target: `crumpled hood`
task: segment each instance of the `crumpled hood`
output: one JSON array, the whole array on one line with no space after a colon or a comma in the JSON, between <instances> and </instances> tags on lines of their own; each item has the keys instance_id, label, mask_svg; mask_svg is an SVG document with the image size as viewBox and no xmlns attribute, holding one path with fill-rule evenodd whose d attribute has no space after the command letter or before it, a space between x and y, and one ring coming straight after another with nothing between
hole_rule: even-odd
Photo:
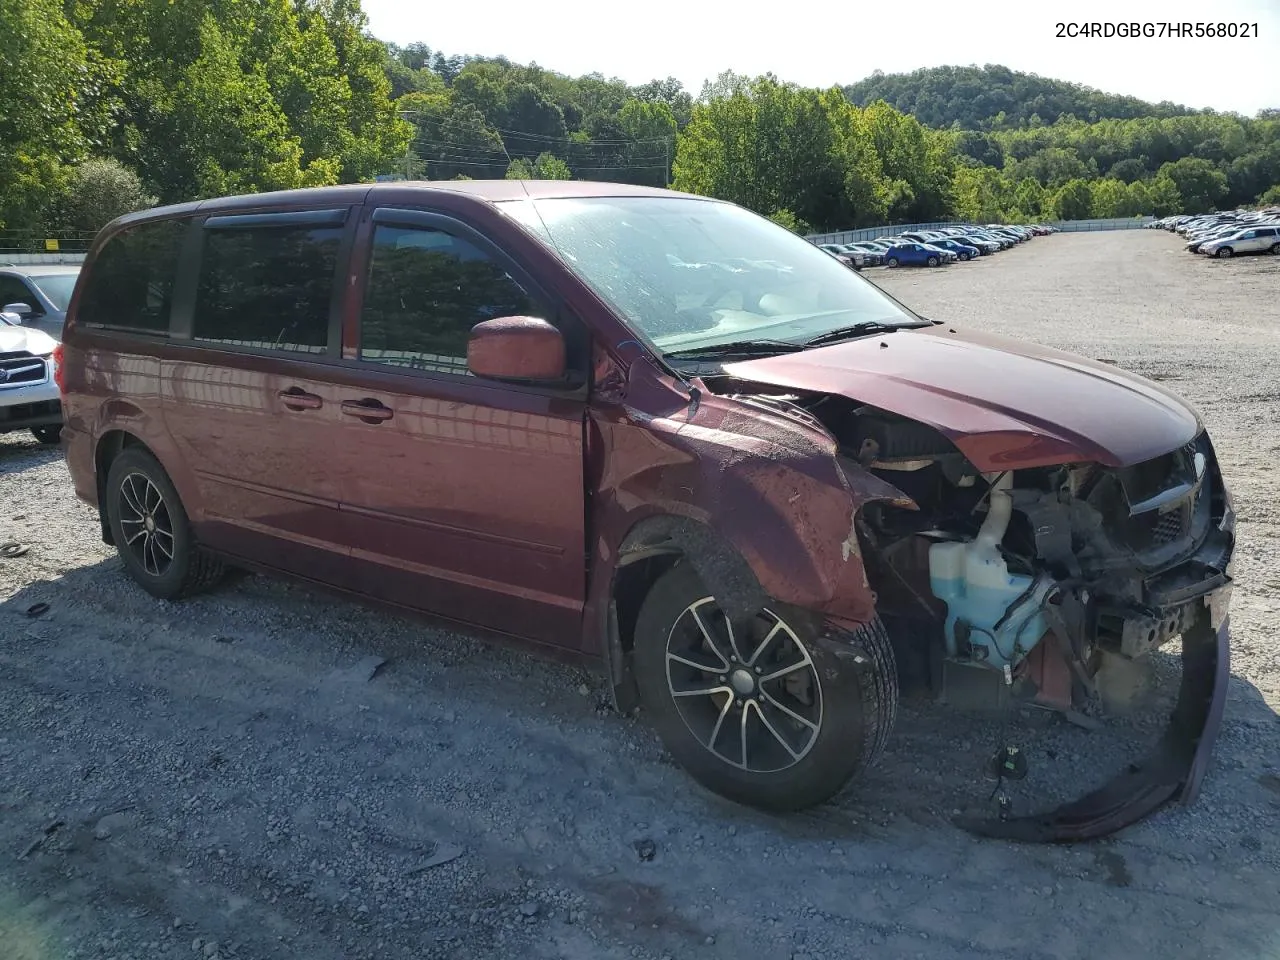
<instances>
[{"instance_id":1,"label":"crumpled hood","mask_svg":"<svg viewBox=\"0 0 1280 960\"><path fill-rule=\"evenodd\" d=\"M1168 452L1193 439L1202 428L1198 415L1185 401L1156 383L1110 365L1017 340L983 334L953 332L943 325L872 336L796 353L727 364L724 369L729 376L788 389L836 394L933 426L949 438L983 472L1075 462L1095 462L1112 467L1135 464Z\"/></svg>"},{"instance_id":2,"label":"crumpled hood","mask_svg":"<svg viewBox=\"0 0 1280 960\"><path fill-rule=\"evenodd\" d=\"M57 345L57 341L41 330L25 326L12 326L0 321L0 353L24 351L40 356L49 355Z\"/></svg>"}]
</instances>

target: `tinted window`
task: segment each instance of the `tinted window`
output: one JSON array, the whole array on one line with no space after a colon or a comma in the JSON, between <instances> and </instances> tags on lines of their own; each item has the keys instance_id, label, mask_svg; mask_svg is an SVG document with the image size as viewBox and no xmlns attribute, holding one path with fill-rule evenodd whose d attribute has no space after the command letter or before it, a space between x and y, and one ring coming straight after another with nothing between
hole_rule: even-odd
<instances>
[{"instance_id":1,"label":"tinted window","mask_svg":"<svg viewBox=\"0 0 1280 960\"><path fill-rule=\"evenodd\" d=\"M487 253L460 237L434 229L379 226L376 231L361 323L360 356L363 360L447 373L467 374L466 351L471 328L482 321L504 316L539 314L527 292Z\"/></svg>"},{"instance_id":2,"label":"tinted window","mask_svg":"<svg viewBox=\"0 0 1280 960\"><path fill-rule=\"evenodd\" d=\"M187 221L165 220L135 226L113 236L103 247L92 264L87 284L78 309L77 322L83 326L167 335L175 273Z\"/></svg>"},{"instance_id":3,"label":"tinted window","mask_svg":"<svg viewBox=\"0 0 1280 960\"><path fill-rule=\"evenodd\" d=\"M37 313L43 312L38 301L20 279L10 276L0 276L0 308L13 303L25 303Z\"/></svg>"},{"instance_id":4,"label":"tinted window","mask_svg":"<svg viewBox=\"0 0 1280 960\"><path fill-rule=\"evenodd\" d=\"M320 354L328 351L329 325L343 227L284 227L258 226L236 229L206 230L193 322L193 339L236 346Z\"/></svg>"}]
</instances>

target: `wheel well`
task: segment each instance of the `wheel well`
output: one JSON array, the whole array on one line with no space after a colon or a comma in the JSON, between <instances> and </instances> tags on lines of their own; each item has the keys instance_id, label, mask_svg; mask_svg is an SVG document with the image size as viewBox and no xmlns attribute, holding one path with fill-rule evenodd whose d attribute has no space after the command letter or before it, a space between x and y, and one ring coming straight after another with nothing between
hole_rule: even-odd
<instances>
[{"instance_id":1,"label":"wheel well","mask_svg":"<svg viewBox=\"0 0 1280 960\"><path fill-rule=\"evenodd\" d=\"M679 562L683 555L675 549L658 553L648 553L619 566L614 575L610 598L611 607L608 628L608 664L615 707L622 713L628 713L638 705L639 699L632 672L632 655L635 644L635 629L641 607L653 586L659 578Z\"/></svg>"},{"instance_id":2,"label":"wheel well","mask_svg":"<svg viewBox=\"0 0 1280 960\"><path fill-rule=\"evenodd\" d=\"M105 489L107 476L113 461L126 448L137 446L147 449L145 443L134 435L122 430L113 430L106 433L99 439L95 451L95 479L97 488L99 516L103 542L114 547L114 543L106 513L106 500Z\"/></svg>"}]
</instances>

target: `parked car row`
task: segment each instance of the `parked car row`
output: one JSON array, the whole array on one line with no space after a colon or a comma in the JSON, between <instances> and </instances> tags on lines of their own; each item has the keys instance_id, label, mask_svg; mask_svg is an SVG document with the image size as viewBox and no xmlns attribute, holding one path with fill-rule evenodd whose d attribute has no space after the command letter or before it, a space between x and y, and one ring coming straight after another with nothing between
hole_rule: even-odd
<instances>
[{"instance_id":1,"label":"parked car row","mask_svg":"<svg viewBox=\"0 0 1280 960\"><path fill-rule=\"evenodd\" d=\"M1233 211L1194 216L1173 216L1154 221L1148 227L1171 230L1187 238L1185 249L1189 252L1224 258L1228 258L1238 254L1259 253L1280 254L1280 207L1254 211Z\"/></svg>"},{"instance_id":2,"label":"parked car row","mask_svg":"<svg viewBox=\"0 0 1280 960\"><path fill-rule=\"evenodd\" d=\"M1038 236L1056 232L1056 228L1039 224L1019 225L988 224L983 225L957 225L931 230L909 231L900 235L842 244L820 243L821 248L857 271L866 266L924 266L935 267L959 261L966 261L995 253Z\"/></svg>"}]
</instances>

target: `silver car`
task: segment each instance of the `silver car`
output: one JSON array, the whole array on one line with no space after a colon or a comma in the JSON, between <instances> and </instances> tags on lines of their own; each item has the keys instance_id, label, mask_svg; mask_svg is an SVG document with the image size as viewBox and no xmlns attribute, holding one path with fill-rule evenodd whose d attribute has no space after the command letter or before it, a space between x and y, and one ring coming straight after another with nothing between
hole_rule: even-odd
<instances>
[{"instance_id":1,"label":"silver car","mask_svg":"<svg viewBox=\"0 0 1280 960\"><path fill-rule=\"evenodd\" d=\"M1215 239L1201 244L1199 251L1209 256L1228 257L1241 253L1257 253L1270 252L1280 254L1280 225L1260 225L1241 230L1229 236Z\"/></svg>"},{"instance_id":2,"label":"silver car","mask_svg":"<svg viewBox=\"0 0 1280 960\"><path fill-rule=\"evenodd\" d=\"M56 340L60 340L66 311L80 269L80 265L30 264L31 265L0 266L0 311L17 315L23 325L41 330Z\"/></svg>"}]
</instances>

